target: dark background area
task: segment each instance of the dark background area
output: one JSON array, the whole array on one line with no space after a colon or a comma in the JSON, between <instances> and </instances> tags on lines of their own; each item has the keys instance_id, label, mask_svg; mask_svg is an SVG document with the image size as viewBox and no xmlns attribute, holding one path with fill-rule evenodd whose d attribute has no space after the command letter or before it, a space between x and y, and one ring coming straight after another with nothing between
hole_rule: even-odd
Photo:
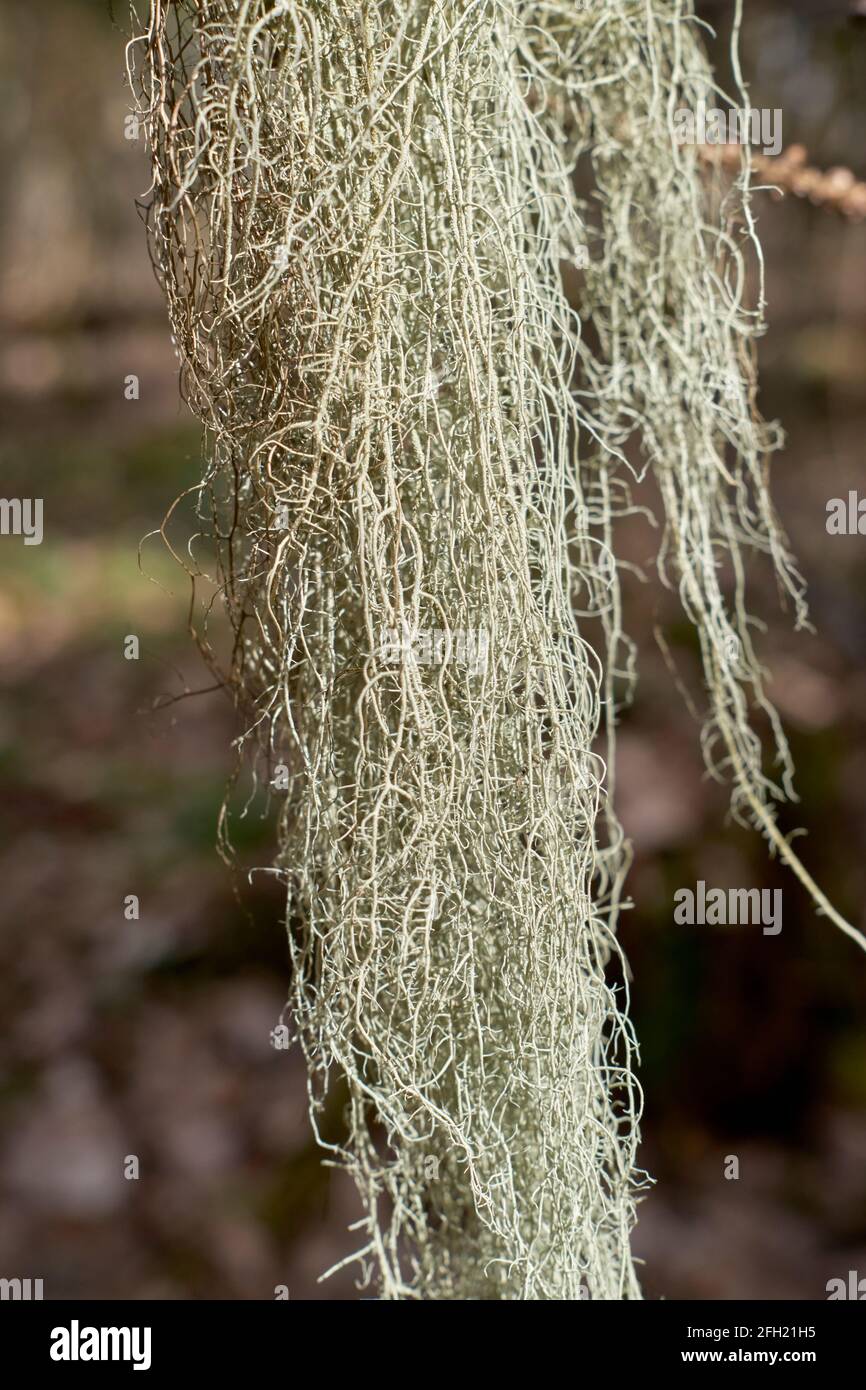
<instances>
[{"instance_id":1,"label":"dark background area","mask_svg":"<svg viewBox=\"0 0 866 1390\"><path fill-rule=\"evenodd\" d=\"M188 591L158 537L137 545L199 473L199 434L178 397L175 356L134 204L149 183L144 142L125 139L124 34L98 0L7 0L0 12L0 493L45 499L45 542L0 539L0 762L3 786L0 846L0 1276L43 1278L46 1297L271 1298L280 1283L296 1298L357 1297L350 1270L321 1285L316 1277L354 1247L346 1225L360 1214L350 1185L321 1166L307 1126L303 1062L270 1042L286 997L287 960L279 896L266 874L234 880L216 854L216 819L231 766L232 710L220 692L177 698L213 683L186 634ZM630 531L630 554L652 578L628 588L628 627L641 644L641 685L622 728L618 810L637 850L622 937L634 972L633 1004L646 1098L644 1162L656 1179L635 1234L648 1298L824 1298L826 1280L866 1269L866 959L814 909L758 838L728 823L725 794L704 777L696 726L673 687L651 633L660 621L690 686L700 694L696 640L652 575L653 533ZM753 567L752 608L768 625L761 647L797 762L800 804L783 812L783 829L806 828L799 851L841 911L862 928L866 859L866 538L826 535L826 501L861 487L866 414L866 228L801 200L755 196L766 260L770 327L761 347L763 413L782 420L790 442L774 462L774 497L808 581L815 634L794 634L765 567ZM783 108L785 144L805 143L814 163L866 172L866 26L849 21L844 7L749 2L742 48L753 105ZM784 930L675 926L672 894L702 878L710 885L783 888ZM268 862L270 824L257 803L234 831L242 866ZM716 2L703 10L726 36L733 5ZM140 660L124 660L125 635L140 636ZM141 920L124 920L126 895L140 896ZM140 399L124 399L124 378L140 377ZM139 1180L124 1179L125 1156L139 1157ZM729 1155L739 1157L739 1179L724 1177Z\"/></svg>"}]
</instances>

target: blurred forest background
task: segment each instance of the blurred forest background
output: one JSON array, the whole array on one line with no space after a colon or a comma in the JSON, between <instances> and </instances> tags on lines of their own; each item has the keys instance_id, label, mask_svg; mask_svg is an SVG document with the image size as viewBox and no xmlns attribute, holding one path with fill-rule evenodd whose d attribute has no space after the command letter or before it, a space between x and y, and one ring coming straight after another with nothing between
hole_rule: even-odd
<instances>
[{"instance_id":1,"label":"blurred forest background","mask_svg":"<svg viewBox=\"0 0 866 1390\"><path fill-rule=\"evenodd\" d=\"M199 477L197 429L179 400L174 353L134 201L149 184L144 142L125 139L124 32L102 0L6 0L0 12L0 448L1 495L45 498L44 544L0 540L0 755L3 787L0 850L0 1275L45 1279L45 1297L270 1299L280 1284L295 1298L358 1298L351 1269L320 1285L316 1277L353 1247L346 1225L360 1214L350 1185L321 1166L306 1120L303 1062L270 1044L286 996L287 960L279 894L266 874L235 885L215 852L216 820L230 766L233 713L220 691L177 699L213 683L186 634L188 590L157 536L136 549L179 492ZM695 723L675 691L651 633L661 623L686 681L699 694L696 642L653 576L651 531L632 527L628 551L651 581L628 586L628 628L641 642L642 682L622 729L618 808L637 849L622 937L634 971L633 1003L646 1097L644 1163L656 1179L635 1234L648 1298L823 1298L827 1279L866 1268L866 959L813 910L794 880L768 858L762 840L727 823L725 793L704 778ZM783 829L806 828L799 851L841 910L862 928L866 893L866 538L826 535L826 500L866 486L866 227L797 199L754 196L767 265L770 329L761 346L763 413L782 420L790 442L774 464L774 496L808 580L815 633L794 635L767 571L754 567L752 608L769 624L762 648L796 759L801 804L782 813ZM755 106L783 109L785 143L804 142L814 163L866 173L866 33L844 2L748 0L742 62ZM674 925L673 892L702 878L710 885L784 889L783 932ZM268 863L270 825L257 803L234 831L243 864ZM718 25L721 78L733 3L708 3L699 10ZM124 660L123 637L140 635L140 660ZM124 920L125 895L140 896L141 920ZM124 1179L125 1156L139 1156L140 1180ZM127 375L140 377L140 399L124 399ZM739 1157L739 1180L725 1179L727 1156Z\"/></svg>"}]
</instances>

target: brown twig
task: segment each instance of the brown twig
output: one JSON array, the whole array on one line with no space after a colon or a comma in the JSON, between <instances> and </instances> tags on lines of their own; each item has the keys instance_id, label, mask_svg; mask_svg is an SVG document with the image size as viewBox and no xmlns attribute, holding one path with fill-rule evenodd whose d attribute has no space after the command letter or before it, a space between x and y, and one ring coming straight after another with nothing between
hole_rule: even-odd
<instances>
[{"instance_id":1,"label":"brown twig","mask_svg":"<svg viewBox=\"0 0 866 1390\"><path fill-rule=\"evenodd\" d=\"M752 167L756 174L771 183L774 196L780 198L786 193L808 198L814 204L828 207L853 220L863 220L866 216L866 182L858 181L852 171L844 167L834 167L826 171L807 164L807 149L796 143L775 157L753 152ZM701 144L697 148L699 158L707 164L728 169L738 168L742 158L742 146L735 144Z\"/></svg>"}]
</instances>

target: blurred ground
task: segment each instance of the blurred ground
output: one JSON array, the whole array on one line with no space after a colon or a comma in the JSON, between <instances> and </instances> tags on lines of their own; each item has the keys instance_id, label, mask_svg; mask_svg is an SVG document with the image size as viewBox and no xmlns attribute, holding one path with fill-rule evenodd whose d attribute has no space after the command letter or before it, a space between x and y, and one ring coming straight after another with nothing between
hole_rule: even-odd
<instances>
[{"instance_id":1,"label":"blurred ground","mask_svg":"<svg viewBox=\"0 0 866 1390\"><path fill-rule=\"evenodd\" d=\"M279 898L263 874L241 885L241 905L215 850L217 814L229 768L232 712L219 692L177 699L212 683L185 634L188 593L157 539L145 542L140 574L137 544L198 474L198 437L178 399L174 354L133 201L148 185L143 143L124 139L123 36L96 0L9 0L0 19L0 323L1 493L45 498L45 543L33 548L6 537L0 550L0 765L3 773L0 965L0 1274L45 1279L46 1297L271 1298L278 1283L296 1297L356 1297L349 1271L320 1286L316 1277L352 1247L345 1226L359 1214L351 1191L321 1168L307 1129L303 1065L269 1043L286 995L287 964ZM620 810L637 852L623 937L634 970L633 999L647 1101L645 1163L658 1181L643 1208L636 1241L650 1298L823 1298L826 1279L866 1268L866 968L854 947L821 920L757 840L725 822L725 797L703 777L695 726L675 694L650 632L661 621L691 687L698 692L695 642L656 583L629 591L629 628L642 642L642 685L621 732ZM769 624L763 647L798 765L801 806L786 813L783 829L805 826L807 862L841 909L862 926L866 863L866 540L826 536L825 502L861 486L866 410L866 229L806 204L758 195L772 325L762 349L764 413L782 418L791 443L775 465L775 498L809 581L816 635L793 635L766 572L754 570L753 606ZM743 59L756 105L784 108L785 142L804 141L818 164L848 164L863 178L865 37L838 10L752 2ZM673 891L702 878L716 886L784 887L783 934L673 926ZM242 863L267 862L269 825L257 804L236 832ZM651 533L636 527L626 538L632 556L650 569ZM140 660L124 660L123 637L140 635ZM126 895L140 896L141 920L124 920ZM140 399L124 399L124 377L140 376ZM139 1156L140 1180L123 1178L125 1156ZM729 1155L739 1157L740 1179L724 1178ZM706 10L721 26L728 9L719 3Z\"/></svg>"}]
</instances>

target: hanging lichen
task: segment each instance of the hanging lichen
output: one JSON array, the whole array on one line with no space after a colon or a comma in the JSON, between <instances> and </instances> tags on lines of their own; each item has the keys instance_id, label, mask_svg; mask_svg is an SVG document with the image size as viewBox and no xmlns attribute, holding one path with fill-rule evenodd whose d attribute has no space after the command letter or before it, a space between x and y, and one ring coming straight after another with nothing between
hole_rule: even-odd
<instances>
[{"instance_id":1,"label":"hanging lichen","mask_svg":"<svg viewBox=\"0 0 866 1390\"><path fill-rule=\"evenodd\" d=\"M632 651L623 634L615 545L615 518L629 506L626 443L635 437L661 488L668 523L659 568L675 581L700 636L713 707L703 743L711 766L734 781L734 802L780 842L745 693L769 713L744 616L740 546L766 550L797 599L800 589L767 499L763 458L774 439L754 414L751 347L761 313L746 310L739 218L750 228L742 180L712 213L694 157L672 140L673 109L712 90L705 58L685 4L620 0L596 7L469 0L372 0L349 6L318 0L152 0L141 83L155 177L147 216L153 256L167 297L186 398L204 426L207 468L199 493L202 528L218 548L217 584L236 638L228 682L248 722L242 742L266 749L280 806L277 871L286 882L294 1022L309 1064L313 1123L334 1075L348 1086L348 1134L332 1157L351 1171L366 1209L359 1260L384 1297L559 1299L640 1297L630 1255L639 1101L625 999L607 978L628 851L611 807L615 710L631 679ZM593 320L593 351L563 291L561 264L586 265L584 316ZM590 204L576 197L570 171L586 155L596 190ZM722 549L734 565L736 603L727 611L716 560ZM607 639L603 662L589 645L587 624L600 616ZM735 376L737 388L720 404L717 382ZM785 741L774 720L788 790Z\"/></svg>"}]
</instances>

